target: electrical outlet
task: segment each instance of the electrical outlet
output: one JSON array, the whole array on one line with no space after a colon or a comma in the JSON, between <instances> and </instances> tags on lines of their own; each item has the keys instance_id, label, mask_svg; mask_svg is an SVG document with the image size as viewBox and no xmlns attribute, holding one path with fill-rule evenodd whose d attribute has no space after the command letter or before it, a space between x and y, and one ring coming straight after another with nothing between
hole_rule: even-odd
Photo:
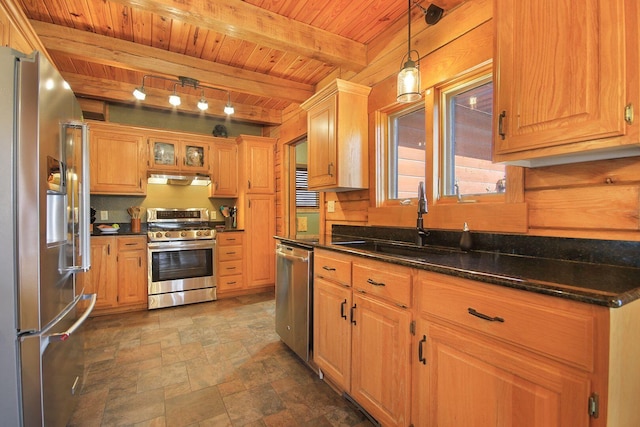
<instances>
[{"instance_id":1,"label":"electrical outlet","mask_svg":"<svg viewBox=\"0 0 640 427\"><path fill-rule=\"evenodd\" d=\"M108 211L104 210L101 210L100 213L100 219L101 221L105 221L109 219L108 216Z\"/></svg>"},{"instance_id":2,"label":"electrical outlet","mask_svg":"<svg viewBox=\"0 0 640 427\"><path fill-rule=\"evenodd\" d=\"M217 219L217 214L216 210L211 210L210 215L210 219L213 220Z\"/></svg>"},{"instance_id":3,"label":"electrical outlet","mask_svg":"<svg viewBox=\"0 0 640 427\"><path fill-rule=\"evenodd\" d=\"M327 212L332 213L336 212L335 211L335 201L328 201L327 204Z\"/></svg>"},{"instance_id":4,"label":"electrical outlet","mask_svg":"<svg viewBox=\"0 0 640 427\"><path fill-rule=\"evenodd\" d=\"M302 232L306 232L307 230L307 217L301 216L302 217L297 217L297 231Z\"/></svg>"}]
</instances>

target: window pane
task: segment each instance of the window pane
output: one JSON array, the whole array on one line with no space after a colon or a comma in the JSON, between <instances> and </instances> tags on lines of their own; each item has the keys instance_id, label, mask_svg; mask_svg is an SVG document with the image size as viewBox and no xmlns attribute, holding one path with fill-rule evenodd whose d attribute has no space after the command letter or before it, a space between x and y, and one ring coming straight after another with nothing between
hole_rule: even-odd
<instances>
[{"instance_id":1,"label":"window pane","mask_svg":"<svg viewBox=\"0 0 640 427\"><path fill-rule=\"evenodd\" d=\"M308 172L306 168L296 168L296 207L302 207L319 208L319 193L316 191L308 191Z\"/></svg>"},{"instance_id":2,"label":"window pane","mask_svg":"<svg viewBox=\"0 0 640 427\"><path fill-rule=\"evenodd\" d=\"M445 196L459 195L498 193L505 191L505 166L492 163L492 122L493 84L489 75L463 85L456 86L444 92L444 135L445 141L444 145L443 162L442 191Z\"/></svg>"},{"instance_id":3,"label":"window pane","mask_svg":"<svg viewBox=\"0 0 640 427\"><path fill-rule=\"evenodd\" d=\"M425 180L425 171L426 167L425 160L425 110L422 103L418 106L413 106L396 114L389 116L389 168L388 199L398 199L417 198L418 183Z\"/></svg>"}]
</instances>

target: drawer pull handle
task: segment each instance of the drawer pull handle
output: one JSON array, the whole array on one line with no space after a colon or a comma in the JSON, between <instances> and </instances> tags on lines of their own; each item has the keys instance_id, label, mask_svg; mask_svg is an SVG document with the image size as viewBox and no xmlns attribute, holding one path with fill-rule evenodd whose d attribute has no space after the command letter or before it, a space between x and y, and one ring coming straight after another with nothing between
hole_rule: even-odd
<instances>
[{"instance_id":1,"label":"drawer pull handle","mask_svg":"<svg viewBox=\"0 0 640 427\"><path fill-rule=\"evenodd\" d=\"M494 316L496 317L491 317L485 314L481 313L470 307L469 306L468 311L469 314L488 321L495 322L504 322L504 319L500 317Z\"/></svg>"},{"instance_id":2,"label":"drawer pull handle","mask_svg":"<svg viewBox=\"0 0 640 427\"><path fill-rule=\"evenodd\" d=\"M234 270L237 268L235 267L228 267L225 269L230 270Z\"/></svg>"},{"instance_id":3,"label":"drawer pull handle","mask_svg":"<svg viewBox=\"0 0 640 427\"><path fill-rule=\"evenodd\" d=\"M331 267L327 266L323 266L322 268L327 271L336 271L336 268Z\"/></svg>"},{"instance_id":4,"label":"drawer pull handle","mask_svg":"<svg viewBox=\"0 0 640 427\"><path fill-rule=\"evenodd\" d=\"M370 278L366 282L374 286L385 286L385 283L381 282L377 282Z\"/></svg>"},{"instance_id":5,"label":"drawer pull handle","mask_svg":"<svg viewBox=\"0 0 640 427\"><path fill-rule=\"evenodd\" d=\"M351 307L350 311L351 323L354 325L356 325L356 320L354 316L355 311L357 304L355 304Z\"/></svg>"},{"instance_id":6,"label":"drawer pull handle","mask_svg":"<svg viewBox=\"0 0 640 427\"><path fill-rule=\"evenodd\" d=\"M347 299L345 299L341 304L341 318L346 319L347 319L347 315L345 313L345 308L347 301Z\"/></svg>"},{"instance_id":7,"label":"drawer pull handle","mask_svg":"<svg viewBox=\"0 0 640 427\"><path fill-rule=\"evenodd\" d=\"M426 343L426 335L423 335L423 337L419 342L418 354L419 358L419 362L423 364L424 365L426 365L426 358L423 357L423 344Z\"/></svg>"},{"instance_id":8,"label":"drawer pull handle","mask_svg":"<svg viewBox=\"0 0 640 427\"><path fill-rule=\"evenodd\" d=\"M233 255L237 252L228 252L225 254L229 255Z\"/></svg>"}]
</instances>

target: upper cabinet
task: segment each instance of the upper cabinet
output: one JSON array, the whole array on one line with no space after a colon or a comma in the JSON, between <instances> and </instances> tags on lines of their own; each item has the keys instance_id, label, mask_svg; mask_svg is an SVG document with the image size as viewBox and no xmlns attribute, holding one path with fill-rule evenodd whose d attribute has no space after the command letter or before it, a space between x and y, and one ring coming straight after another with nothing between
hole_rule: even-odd
<instances>
[{"instance_id":1,"label":"upper cabinet","mask_svg":"<svg viewBox=\"0 0 640 427\"><path fill-rule=\"evenodd\" d=\"M310 190L343 191L363 189L368 188L368 121L367 117L368 96L372 88L337 79L301 105L307 112L308 138L308 186Z\"/></svg>"},{"instance_id":2,"label":"upper cabinet","mask_svg":"<svg viewBox=\"0 0 640 427\"><path fill-rule=\"evenodd\" d=\"M147 179L146 174L147 152L144 135L132 128L115 125L98 123L90 123L90 193L95 194L106 194L137 195L146 194Z\"/></svg>"},{"instance_id":3,"label":"upper cabinet","mask_svg":"<svg viewBox=\"0 0 640 427\"><path fill-rule=\"evenodd\" d=\"M149 169L155 171L187 172L209 174L209 143L193 139L177 138L166 138L162 136L149 137Z\"/></svg>"},{"instance_id":4,"label":"upper cabinet","mask_svg":"<svg viewBox=\"0 0 640 427\"><path fill-rule=\"evenodd\" d=\"M219 138L215 138L215 140L212 144L211 149L211 184L209 197L217 197L234 198L238 196L238 169L237 165L238 159L238 145L232 140L227 140Z\"/></svg>"},{"instance_id":5,"label":"upper cabinet","mask_svg":"<svg viewBox=\"0 0 640 427\"><path fill-rule=\"evenodd\" d=\"M274 164L276 139L265 137L246 135L240 135L237 139L240 155L239 164L242 172L240 186L244 193L249 194L275 194L275 168Z\"/></svg>"},{"instance_id":6,"label":"upper cabinet","mask_svg":"<svg viewBox=\"0 0 640 427\"><path fill-rule=\"evenodd\" d=\"M639 91L637 79L638 67L638 5L622 0L583 0L577 8L573 0L561 0L555 3L551 14L546 3L535 0L495 0L494 21L496 26L494 136L494 161L503 161L526 166L567 163L640 154L637 119L633 120L633 108L638 108Z\"/></svg>"}]
</instances>

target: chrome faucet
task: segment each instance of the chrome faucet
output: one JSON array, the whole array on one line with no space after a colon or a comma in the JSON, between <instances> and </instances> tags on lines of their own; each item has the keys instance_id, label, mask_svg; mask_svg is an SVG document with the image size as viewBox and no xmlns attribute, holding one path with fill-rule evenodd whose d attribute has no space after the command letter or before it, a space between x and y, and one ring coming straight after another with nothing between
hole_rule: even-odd
<instances>
[{"instance_id":1,"label":"chrome faucet","mask_svg":"<svg viewBox=\"0 0 640 427\"><path fill-rule=\"evenodd\" d=\"M428 231L423 228L423 214L428 213L428 209L424 186L424 182L420 181L418 188L418 196L417 227L417 233L416 244L423 247L426 243L426 238L429 234Z\"/></svg>"}]
</instances>

